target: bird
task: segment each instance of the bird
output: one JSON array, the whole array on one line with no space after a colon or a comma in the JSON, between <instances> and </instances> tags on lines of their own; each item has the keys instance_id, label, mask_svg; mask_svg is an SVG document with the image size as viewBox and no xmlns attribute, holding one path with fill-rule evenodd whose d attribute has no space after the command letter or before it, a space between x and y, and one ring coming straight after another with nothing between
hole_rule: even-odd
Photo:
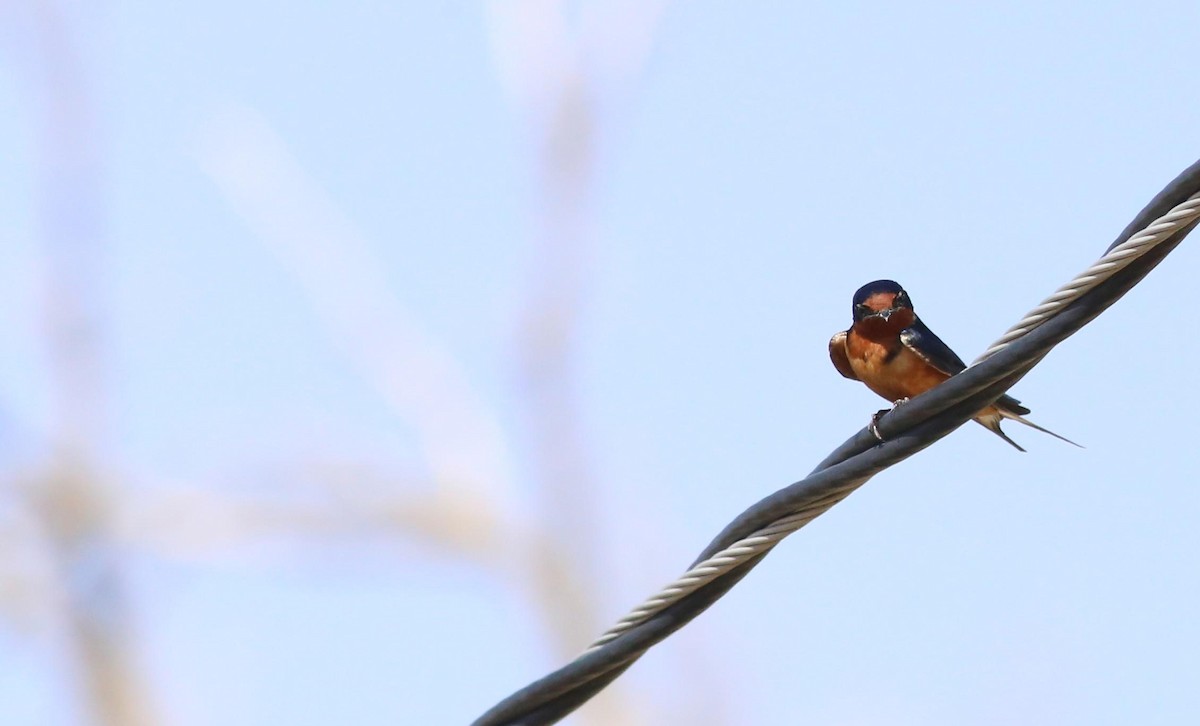
<instances>
[{"instance_id":1,"label":"bird","mask_svg":"<svg viewBox=\"0 0 1200 726\"><path fill-rule=\"evenodd\" d=\"M829 344L830 357L837 371L846 378L863 382L871 391L894 403L893 408L949 379L967 368L962 360L917 317L909 294L896 281L883 279L868 283L857 290L852 301L853 322L850 328L834 335ZM1026 451L1000 428L1003 419L1013 420L1076 446L1080 445L1025 418L1031 410L1007 393L973 416L974 420L1020 451ZM874 415L870 428L875 435L882 440L875 423L886 409Z\"/></svg>"}]
</instances>

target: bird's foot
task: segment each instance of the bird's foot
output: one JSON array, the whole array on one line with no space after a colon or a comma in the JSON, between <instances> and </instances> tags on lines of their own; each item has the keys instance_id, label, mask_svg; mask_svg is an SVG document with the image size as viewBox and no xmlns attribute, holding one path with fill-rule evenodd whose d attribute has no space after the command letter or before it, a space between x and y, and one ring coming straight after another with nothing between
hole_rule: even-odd
<instances>
[{"instance_id":1,"label":"bird's foot","mask_svg":"<svg viewBox=\"0 0 1200 726\"><path fill-rule=\"evenodd\" d=\"M888 409L881 409L872 415L868 428L871 433L882 443L884 438L878 428L878 422L884 416L910 400L908 396L894 401L892 407Z\"/></svg>"}]
</instances>

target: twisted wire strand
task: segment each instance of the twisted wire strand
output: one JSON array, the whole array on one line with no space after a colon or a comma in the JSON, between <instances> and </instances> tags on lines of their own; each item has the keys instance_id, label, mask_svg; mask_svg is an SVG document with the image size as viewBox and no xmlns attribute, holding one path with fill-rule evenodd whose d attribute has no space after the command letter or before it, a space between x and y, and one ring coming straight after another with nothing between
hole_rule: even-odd
<instances>
[{"instance_id":1,"label":"twisted wire strand","mask_svg":"<svg viewBox=\"0 0 1200 726\"><path fill-rule=\"evenodd\" d=\"M1009 329L977 358L972 365L981 362L1025 335L1051 318L1066 306L1120 271L1162 242L1170 238L1181 228L1200 217L1200 193L1197 193L1162 216L1140 233L1126 241L1111 248L1093 264L1040 303Z\"/></svg>"},{"instance_id":2,"label":"twisted wire strand","mask_svg":"<svg viewBox=\"0 0 1200 726\"><path fill-rule=\"evenodd\" d=\"M804 526L839 502L864 483L867 477L848 483L843 492L815 501L800 511L782 518L723 549L693 566L681 576L632 610L592 643L584 652L592 652L696 590L754 557L773 549L781 540Z\"/></svg>"},{"instance_id":3,"label":"twisted wire strand","mask_svg":"<svg viewBox=\"0 0 1200 726\"><path fill-rule=\"evenodd\" d=\"M741 565L747 560L771 549L783 539L807 524L845 497L819 501L794 514L784 517L741 539L698 563L629 612L592 643L584 652L593 651L718 577ZM990 346L974 363L981 362L1023 337L1057 314L1069 304L1114 275L1173 235L1184 226L1200 217L1200 193L1197 193L1150 224L1143 232L1112 248L1098 260L1048 297ZM854 483L853 489L865 483L864 479Z\"/></svg>"},{"instance_id":4,"label":"twisted wire strand","mask_svg":"<svg viewBox=\"0 0 1200 726\"><path fill-rule=\"evenodd\" d=\"M476 726L526 725L555 723L605 688L651 648L695 618L744 578L781 539L844 499L874 475L928 447L964 423L1026 375L1053 348L1095 318L1135 286L1200 223L1194 208L1180 204L1200 198L1200 164L1198 160L1166 186L1121 232L1104 257L1080 276L1105 275L1076 294L1058 309L958 375L879 419L878 426L886 440L882 445L865 427L833 451L806 478L778 490L742 512L707 546L684 576L621 620L620 630L567 664L520 689L492 706L474 722ZM1134 242L1135 236L1159 236L1155 244ZM1109 262L1124 265L1109 270Z\"/></svg>"}]
</instances>

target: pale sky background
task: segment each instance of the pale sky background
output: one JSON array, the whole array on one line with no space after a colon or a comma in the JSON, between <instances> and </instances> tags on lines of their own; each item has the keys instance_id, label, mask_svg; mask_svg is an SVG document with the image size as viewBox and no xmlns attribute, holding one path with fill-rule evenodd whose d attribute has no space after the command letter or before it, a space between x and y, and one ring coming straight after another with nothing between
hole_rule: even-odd
<instances>
[{"instance_id":1,"label":"pale sky background","mask_svg":"<svg viewBox=\"0 0 1200 726\"><path fill-rule=\"evenodd\" d=\"M1200 156L1200 7L1195 3L1025 3L947 8L943 3L671 3L643 38L639 2L565 3L561 29L513 20L554 15L554 3L401 2L59 3L93 111L101 238L95 242L106 395L98 454L111 484L132 500L178 490L306 500L320 471L372 472L385 490L419 486L431 476L416 426L374 389L334 330L342 294L367 301L362 344L386 346L389 315L360 283L367 274L451 361L503 434L498 454L465 432L464 466L492 461L495 479L483 492L507 520L532 525L541 514L518 362L520 325L542 257L537 139L550 119L543 87L575 74L587 79L597 146L583 222L576 347L571 357L600 561L584 582L604 627L676 574L742 508L804 475L884 402L836 374L826 355L828 336L847 326L852 291L881 276L903 283L924 320L967 360L1093 259L1162 186ZM1200 240L1189 240L1128 297L1053 353L1013 390L1040 423L1087 446L1082 450L1010 424L1023 455L974 424L882 475L783 544L726 598L648 655L616 683L650 723L681 723L698 697L716 724L1176 724L1200 720L1200 516L1194 283ZM205 511L182 509L174 526L196 548L118 544L136 652L164 724L460 724L563 662L526 594L504 576L400 531L297 538L267 535L211 549ZM47 54L31 2L0 5L0 421L1 525L24 521L14 481L52 456L57 427L43 332L45 229L37 216L48 164L61 149L47 125ZM55 619L36 605L0 619L0 723L86 724ZM256 163L280 160L296 185L265 221L237 197L271 185ZM360 268L318 254L306 269L288 250L328 235ZM40 563L36 552L0 571L11 583ZM314 277L334 284L324 308L311 292ZM385 371L402 386L416 379L403 367Z\"/></svg>"}]
</instances>

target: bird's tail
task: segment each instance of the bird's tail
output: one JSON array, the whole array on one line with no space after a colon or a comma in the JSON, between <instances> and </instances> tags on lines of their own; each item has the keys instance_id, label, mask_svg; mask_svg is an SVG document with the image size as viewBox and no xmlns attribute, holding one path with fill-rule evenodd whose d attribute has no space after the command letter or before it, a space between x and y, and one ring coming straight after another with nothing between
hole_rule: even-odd
<instances>
[{"instance_id":1,"label":"bird's tail","mask_svg":"<svg viewBox=\"0 0 1200 726\"><path fill-rule=\"evenodd\" d=\"M1026 450L1009 437L1000 427L1001 416L998 416L993 413L991 416L983 417L977 417L975 420L982 425L1000 437L1005 441L1021 452L1026 452Z\"/></svg>"},{"instance_id":2,"label":"bird's tail","mask_svg":"<svg viewBox=\"0 0 1200 726\"><path fill-rule=\"evenodd\" d=\"M1063 436L1032 422L1018 414L1000 409L999 412L1001 417L1019 422L1024 425L1052 436L1065 442L1080 448L1084 448L1083 446ZM995 427L987 426L998 433L1012 444L1012 442L1009 438L999 431L999 420L997 420Z\"/></svg>"}]
</instances>

